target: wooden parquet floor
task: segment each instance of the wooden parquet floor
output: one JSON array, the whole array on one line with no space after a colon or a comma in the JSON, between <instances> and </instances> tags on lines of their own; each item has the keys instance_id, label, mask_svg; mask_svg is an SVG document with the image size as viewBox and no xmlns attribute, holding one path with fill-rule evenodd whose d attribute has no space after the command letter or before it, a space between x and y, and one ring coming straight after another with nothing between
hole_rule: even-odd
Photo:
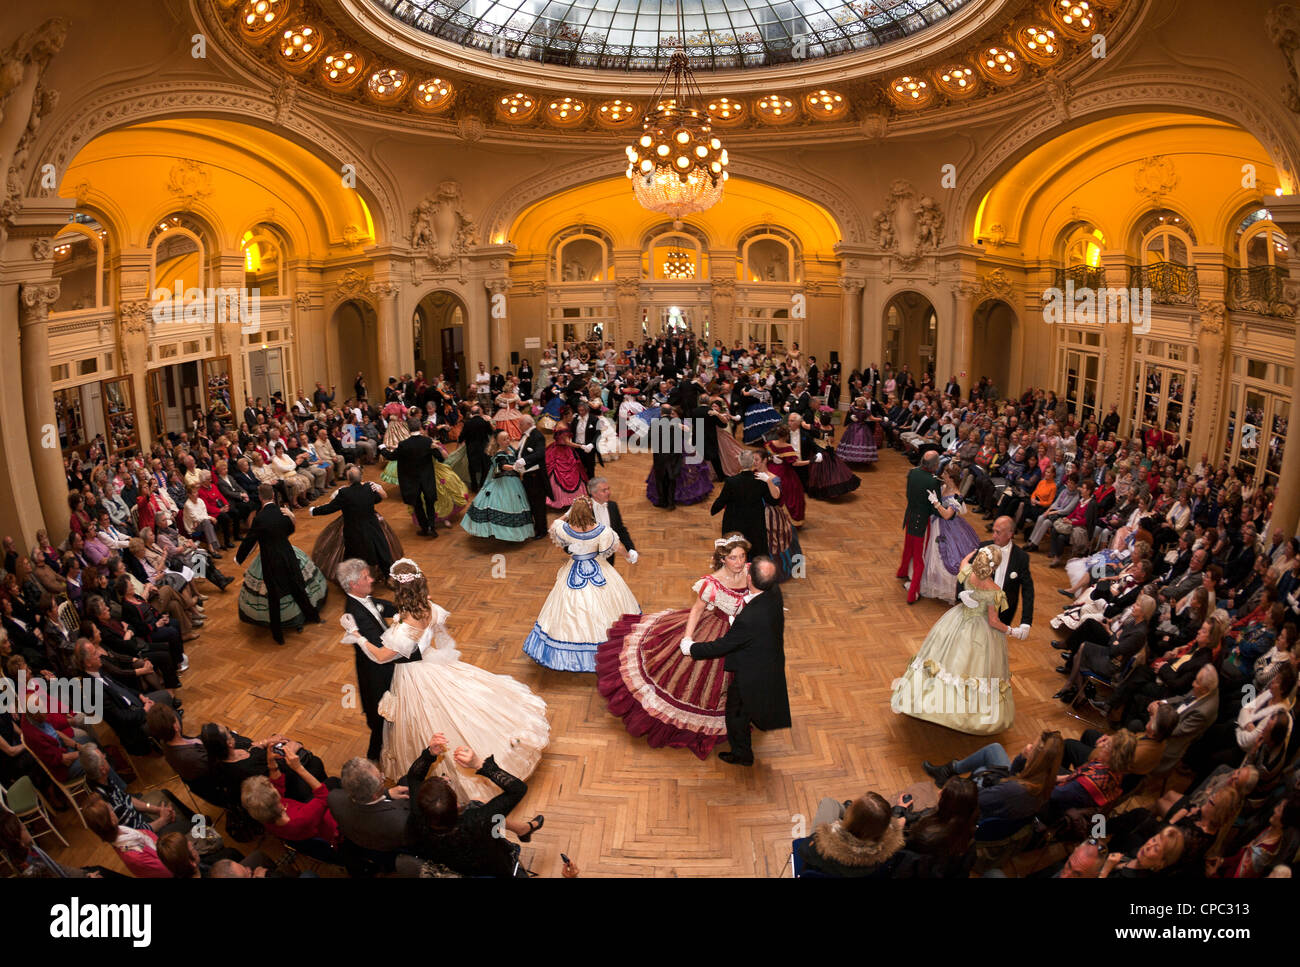
<instances>
[{"instance_id":1,"label":"wooden parquet floor","mask_svg":"<svg viewBox=\"0 0 1300 967\"><path fill-rule=\"evenodd\" d=\"M544 670L522 654L521 647L565 557L548 540L515 546L471 539L457 524L434 541L418 537L394 490L384 506L407 551L427 572L435 599L451 612L449 627L467 661L525 682L548 703L553 738L517 815L546 814L546 826L525 849L525 861L544 876L559 876L563 851L589 876L777 876L788 859L790 842L824 795L845 799L873 789L889 797L924 777L920 760L943 761L970 753L985 741L890 712L890 682L901 673L946 605L925 599L910 608L894 574L901 551L905 459L886 449L857 492L832 503L811 501L801 539L807 561L806 578L785 584L787 669L794 728L755 736L756 766L745 770L679 749L654 749L628 735L596 690L594 676ZM333 585L323 613L326 620L276 646L267 631L240 623L236 615L236 582L226 595L211 594L203 637L192 643L182 691L189 734L215 719L257 739L275 730L305 742L336 775L346 758L364 753L367 735L361 711L344 705L345 688L354 682L352 646L338 643L342 593ZM644 496L650 457L628 454L605 468L641 556L638 564L617 563L645 611L690 605L692 583L706 571L720 519L710 517L707 502L669 512L652 507ZM1075 736L1084 725L1050 697L1061 685L1047 621L1057 611L1063 572L1047 570L1045 556L1031 555L1039 602L1030 639L1009 642L1016 712L1014 727L997 739L1015 751L1047 727ZM119 867L111 851L81 829L71 812L56 817L75 848L56 852L74 862ZM142 759L145 784L180 785L162 759ZM308 551L324 523L299 511L296 544ZM229 553L219 564L231 576L242 574Z\"/></svg>"}]
</instances>

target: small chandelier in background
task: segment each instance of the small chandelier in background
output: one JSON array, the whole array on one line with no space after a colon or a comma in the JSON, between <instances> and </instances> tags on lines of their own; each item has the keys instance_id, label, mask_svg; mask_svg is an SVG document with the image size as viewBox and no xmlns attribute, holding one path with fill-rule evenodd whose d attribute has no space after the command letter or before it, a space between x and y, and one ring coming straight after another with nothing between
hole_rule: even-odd
<instances>
[{"instance_id":1,"label":"small chandelier in background","mask_svg":"<svg viewBox=\"0 0 1300 967\"><path fill-rule=\"evenodd\" d=\"M678 49L671 56L667 72L654 96L653 110L644 117L641 136L636 143L625 148L628 160L627 177L632 181L635 198L644 208L671 216L674 220L674 227L680 229L682 216L708 210L719 201L727 178L728 153L712 130L712 119L703 105L704 101L684 51Z\"/></svg>"},{"instance_id":2,"label":"small chandelier in background","mask_svg":"<svg viewBox=\"0 0 1300 967\"><path fill-rule=\"evenodd\" d=\"M663 266L663 273L665 278L677 280L691 279L695 277L695 266L693 258L685 251L678 249L674 249L667 252Z\"/></svg>"}]
</instances>

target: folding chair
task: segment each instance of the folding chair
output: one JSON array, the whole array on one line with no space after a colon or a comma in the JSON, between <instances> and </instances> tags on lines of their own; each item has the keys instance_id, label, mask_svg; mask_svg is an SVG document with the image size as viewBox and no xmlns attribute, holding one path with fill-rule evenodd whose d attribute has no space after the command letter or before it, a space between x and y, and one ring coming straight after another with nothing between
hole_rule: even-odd
<instances>
[{"instance_id":1,"label":"folding chair","mask_svg":"<svg viewBox=\"0 0 1300 967\"><path fill-rule=\"evenodd\" d=\"M70 639L75 640L80 635L81 617L75 605L66 597L59 603L57 613L59 622Z\"/></svg>"},{"instance_id":2,"label":"folding chair","mask_svg":"<svg viewBox=\"0 0 1300 967\"><path fill-rule=\"evenodd\" d=\"M48 804L28 776L23 776L10 786L7 792L0 785L0 807L6 808L15 813L32 834L34 840L43 835L53 833L65 847L69 845L50 818ZM37 819L41 820L47 828L38 832L31 822Z\"/></svg>"},{"instance_id":3,"label":"folding chair","mask_svg":"<svg viewBox=\"0 0 1300 967\"><path fill-rule=\"evenodd\" d=\"M1109 676L1087 670L1081 671L1081 686L1070 705L1072 712L1078 713L1086 699L1083 685L1090 684L1103 687L1113 692L1125 682L1137 668L1145 664L1147 656L1147 648L1145 644L1138 652L1131 656L1115 674ZM1107 725L1103 722L1103 731Z\"/></svg>"},{"instance_id":4,"label":"folding chair","mask_svg":"<svg viewBox=\"0 0 1300 967\"><path fill-rule=\"evenodd\" d=\"M56 778L49 767L27 744L25 740L20 737L23 748L27 750L37 762L50 780L70 802L84 828L88 828L80 805L77 800L77 796L84 795L89 803L93 801L94 795L89 788L84 775L61 782Z\"/></svg>"}]
</instances>

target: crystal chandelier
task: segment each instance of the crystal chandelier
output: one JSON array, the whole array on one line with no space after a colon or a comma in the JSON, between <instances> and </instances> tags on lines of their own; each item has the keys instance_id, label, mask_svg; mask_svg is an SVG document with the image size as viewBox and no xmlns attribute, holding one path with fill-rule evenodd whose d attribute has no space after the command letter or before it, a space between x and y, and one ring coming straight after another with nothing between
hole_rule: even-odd
<instances>
[{"instance_id":1,"label":"crystal chandelier","mask_svg":"<svg viewBox=\"0 0 1300 967\"><path fill-rule=\"evenodd\" d=\"M663 273L666 278L677 280L694 278L695 274L695 267L693 258L685 251L678 249L674 249L667 252L663 266Z\"/></svg>"},{"instance_id":2,"label":"crystal chandelier","mask_svg":"<svg viewBox=\"0 0 1300 967\"><path fill-rule=\"evenodd\" d=\"M644 117L641 136L636 143L625 148L628 160L627 177L632 181L635 198L645 209L670 215L679 230L684 215L707 210L720 200L727 177L727 152L711 129L712 120L703 106L703 99L684 51L679 49L672 54L667 71L652 101L654 109ZM679 35L684 37L681 8L679 3Z\"/></svg>"}]
</instances>

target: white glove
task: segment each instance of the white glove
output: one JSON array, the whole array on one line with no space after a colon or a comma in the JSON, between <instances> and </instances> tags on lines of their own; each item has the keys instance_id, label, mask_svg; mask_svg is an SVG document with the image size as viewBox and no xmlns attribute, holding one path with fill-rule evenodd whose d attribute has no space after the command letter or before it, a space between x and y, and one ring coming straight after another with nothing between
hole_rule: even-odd
<instances>
[{"instance_id":1,"label":"white glove","mask_svg":"<svg viewBox=\"0 0 1300 967\"><path fill-rule=\"evenodd\" d=\"M819 463L823 461L824 453L818 452L814 458L814 463Z\"/></svg>"},{"instance_id":2,"label":"white glove","mask_svg":"<svg viewBox=\"0 0 1300 967\"><path fill-rule=\"evenodd\" d=\"M684 636L681 641L680 648L684 656L691 656L691 647L694 641L689 637Z\"/></svg>"},{"instance_id":3,"label":"white glove","mask_svg":"<svg viewBox=\"0 0 1300 967\"><path fill-rule=\"evenodd\" d=\"M933 506L937 508L941 506L940 501L936 494L932 491L928 491L927 496L929 503Z\"/></svg>"},{"instance_id":4,"label":"white glove","mask_svg":"<svg viewBox=\"0 0 1300 967\"><path fill-rule=\"evenodd\" d=\"M767 463L772 464L779 465L782 463L782 459L777 456L770 456Z\"/></svg>"},{"instance_id":5,"label":"white glove","mask_svg":"<svg viewBox=\"0 0 1300 967\"><path fill-rule=\"evenodd\" d=\"M960 600L969 607L974 608L979 607L979 602L974 592L970 590L964 590L959 595Z\"/></svg>"},{"instance_id":6,"label":"white glove","mask_svg":"<svg viewBox=\"0 0 1300 967\"><path fill-rule=\"evenodd\" d=\"M583 445L583 450L588 453L592 452L594 444L588 443Z\"/></svg>"},{"instance_id":7,"label":"white glove","mask_svg":"<svg viewBox=\"0 0 1300 967\"><path fill-rule=\"evenodd\" d=\"M360 633L355 619L351 614L345 613L339 617L339 622L345 633L341 639L341 643L359 644L365 640Z\"/></svg>"},{"instance_id":8,"label":"white glove","mask_svg":"<svg viewBox=\"0 0 1300 967\"><path fill-rule=\"evenodd\" d=\"M1287 596L1286 600L1288 604L1292 609L1296 609L1300 604L1300 598L1298 598L1299 592L1292 592Z\"/></svg>"},{"instance_id":9,"label":"white glove","mask_svg":"<svg viewBox=\"0 0 1300 967\"><path fill-rule=\"evenodd\" d=\"M1031 625L1022 623L1015 630L1016 637L1021 640L1026 640L1031 629Z\"/></svg>"},{"instance_id":10,"label":"white glove","mask_svg":"<svg viewBox=\"0 0 1300 967\"><path fill-rule=\"evenodd\" d=\"M639 559L639 556L637 550L631 550L627 552L627 559L630 564L636 564Z\"/></svg>"},{"instance_id":11,"label":"white glove","mask_svg":"<svg viewBox=\"0 0 1300 967\"><path fill-rule=\"evenodd\" d=\"M525 469L525 464L524 459L520 458L515 461L514 465L514 469L518 472L522 473Z\"/></svg>"}]
</instances>

